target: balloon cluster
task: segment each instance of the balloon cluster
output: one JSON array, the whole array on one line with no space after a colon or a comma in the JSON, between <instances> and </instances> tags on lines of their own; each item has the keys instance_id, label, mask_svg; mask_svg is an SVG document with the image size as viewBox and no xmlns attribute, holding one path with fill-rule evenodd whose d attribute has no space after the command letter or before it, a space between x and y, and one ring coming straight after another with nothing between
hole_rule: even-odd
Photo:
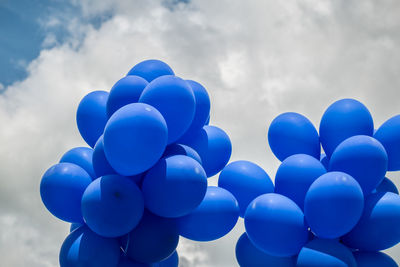
<instances>
[{"instance_id":1,"label":"balloon cluster","mask_svg":"<svg viewBox=\"0 0 400 267\"><path fill-rule=\"evenodd\" d=\"M159 60L147 60L136 65L108 91L93 91L82 99L77 110L76 120L80 134L90 147L77 147L66 152L58 163L47 170L41 179L40 190L43 203L52 214L62 220L72 223L71 232L62 245L59 260L62 267L84 266L109 267L150 266L178 266L176 249L180 236L197 241L211 241L226 235L235 225L239 216L238 202L232 194L223 188L208 186L207 179L221 171L230 159L232 147L228 135L218 127L208 125L210 112L210 100L206 89L197 82L178 78L168 65Z\"/></svg>"},{"instance_id":2,"label":"balloon cluster","mask_svg":"<svg viewBox=\"0 0 400 267\"><path fill-rule=\"evenodd\" d=\"M274 186L266 173L255 164L244 161L233 162L223 169L219 178L219 185L233 193L239 202L240 214L244 219L246 232L239 239L236 246L236 257L240 266L398 266L391 258L379 251L387 249L400 242L400 198L396 186L385 176L388 171L400 171L400 115L390 118L375 131L372 116L363 104L353 99L342 99L332 104L323 114L320 124L319 133L307 118L297 113L283 113L273 120L268 131L268 139L271 150L281 163L276 173ZM321 145L325 153L321 155Z\"/></svg>"}]
</instances>

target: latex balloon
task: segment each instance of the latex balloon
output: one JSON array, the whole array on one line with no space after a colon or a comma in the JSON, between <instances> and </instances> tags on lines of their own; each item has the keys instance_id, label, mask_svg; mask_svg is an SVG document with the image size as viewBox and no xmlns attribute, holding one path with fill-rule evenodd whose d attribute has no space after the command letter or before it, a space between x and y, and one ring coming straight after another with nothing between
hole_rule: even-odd
<instances>
[{"instance_id":1,"label":"latex balloon","mask_svg":"<svg viewBox=\"0 0 400 267\"><path fill-rule=\"evenodd\" d=\"M320 177L312 183L306 195L304 205L304 214L309 225L314 234L321 238L333 239L341 236L349 232L357 223L360 218L363 211L364 201L364 196L361 187L354 178L343 172L328 172Z\"/></svg>"},{"instance_id":2,"label":"latex balloon","mask_svg":"<svg viewBox=\"0 0 400 267\"><path fill-rule=\"evenodd\" d=\"M103 134L96 143L94 147L92 158L93 168L95 173L97 177L99 177L107 175L116 174L116 171L112 168L107 159L105 155L104 148Z\"/></svg>"},{"instance_id":3,"label":"latex balloon","mask_svg":"<svg viewBox=\"0 0 400 267\"><path fill-rule=\"evenodd\" d=\"M129 241L126 253L128 257L138 262L151 263L159 262L173 254L178 244L179 236L178 228L175 220L167 218L159 217L147 211L144 212L143 218L139 224L129 235Z\"/></svg>"},{"instance_id":4,"label":"latex balloon","mask_svg":"<svg viewBox=\"0 0 400 267\"><path fill-rule=\"evenodd\" d=\"M201 158L200 157L198 153L192 148L188 146L182 144L178 144L174 143L166 147L165 151L164 152L163 157L169 157L175 155L183 155L188 156L194 159L201 164L202 164Z\"/></svg>"},{"instance_id":5,"label":"latex balloon","mask_svg":"<svg viewBox=\"0 0 400 267\"><path fill-rule=\"evenodd\" d=\"M209 186L203 200L199 206L187 215L179 218L177 220L179 227L180 235L186 238L196 241L211 241L222 237L231 231L237 222L239 215L239 207L237 201L229 191L219 187Z\"/></svg>"},{"instance_id":6,"label":"latex balloon","mask_svg":"<svg viewBox=\"0 0 400 267\"><path fill-rule=\"evenodd\" d=\"M133 75L129 75L122 78L111 88L107 103L107 114L109 118L117 110L125 105L138 102L140 96L144 89L148 83L146 80L141 77Z\"/></svg>"},{"instance_id":7,"label":"latex balloon","mask_svg":"<svg viewBox=\"0 0 400 267\"><path fill-rule=\"evenodd\" d=\"M235 252L237 261L241 267L267 266L293 267L295 266L295 257L276 257L265 253L254 246L249 239L246 233L243 233L237 242Z\"/></svg>"},{"instance_id":8,"label":"latex balloon","mask_svg":"<svg viewBox=\"0 0 400 267\"><path fill-rule=\"evenodd\" d=\"M325 155L327 154L321 154L320 161L322 163L326 170L329 170L329 160L327 156Z\"/></svg>"},{"instance_id":9,"label":"latex balloon","mask_svg":"<svg viewBox=\"0 0 400 267\"><path fill-rule=\"evenodd\" d=\"M119 262L117 267L152 267L152 265L150 264L137 262L132 260L125 256L123 258L122 256Z\"/></svg>"},{"instance_id":10,"label":"latex balloon","mask_svg":"<svg viewBox=\"0 0 400 267\"><path fill-rule=\"evenodd\" d=\"M133 103L125 106L116 111L111 117L108 122L104 134L104 150L106 157L112 168L120 174L126 176L132 176L146 171L156 163L162 155L166 146L168 133L167 126L163 117L155 108L149 105L141 103Z\"/></svg>"},{"instance_id":11,"label":"latex balloon","mask_svg":"<svg viewBox=\"0 0 400 267\"><path fill-rule=\"evenodd\" d=\"M206 90L202 85L197 82L190 80L186 80L186 81L192 89L195 97L196 105L195 114L192 122L190 126L187 130L185 134L186 135L192 135L197 131L201 130L201 129L206 123L208 119L209 121L210 109L210 99L208 94Z\"/></svg>"},{"instance_id":12,"label":"latex balloon","mask_svg":"<svg viewBox=\"0 0 400 267\"><path fill-rule=\"evenodd\" d=\"M276 117L271 124L268 131L268 141L271 149L275 156L281 161L294 154L307 154L319 159L320 157L320 146L318 133L314 126L307 118L300 114L291 112L284 113Z\"/></svg>"},{"instance_id":13,"label":"latex balloon","mask_svg":"<svg viewBox=\"0 0 400 267\"><path fill-rule=\"evenodd\" d=\"M117 240L115 239L102 237L94 233L87 227L83 226L70 233L62 245L59 257L60 266L63 267L85 266L90 267L116 267L120 257L120 248Z\"/></svg>"},{"instance_id":14,"label":"latex balloon","mask_svg":"<svg viewBox=\"0 0 400 267\"><path fill-rule=\"evenodd\" d=\"M220 173L218 181L218 186L224 188L233 194L238 202L240 210L240 216L243 217L247 207L251 201L260 195L267 193L274 193L274 186L268 174L260 167L252 162L242 160L233 162L226 166Z\"/></svg>"},{"instance_id":15,"label":"latex balloon","mask_svg":"<svg viewBox=\"0 0 400 267\"><path fill-rule=\"evenodd\" d=\"M74 230L79 228L80 227L84 225L85 224L79 223L72 223L70 226L70 232L74 231Z\"/></svg>"},{"instance_id":16,"label":"latex balloon","mask_svg":"<svg viewBox=\"0 0 400 267\"><path fill-rule=\"evenodd\" d=\"M330 165L329 167L331 171L341 171L347 173L357 180L363 190L364 195L371 193L382 181L384 178L387 170L388 158L384 147L375 139L368 136L360 135L358 136L354 136L347 139L337 146L330 159Z\"/></svg>"},{"instance_id":17,"label":"latex balloon","mask_svg":"<svg viewBox=\"0 0 400 267\"><path fill-rule=\"evenodd\" d=\"M106 105L109 93L104 91L95 91L86 95L81 101L78 107L77 111L76 118L78 129L82 137L90 147L94 147L95 144L99 137L103 134L104 128L107 122L108 117L106 111Z\"/></svg>"},{"instance_id":18,"label":"latex balloon","mask_svg":"<svg viewBox=\"0 0 400 267\"><path fill-rule=\"evenodd\" d=\"M153 167L147 173L143 181L142 188L146 208L153 213L160 216L172 218L179 217L186 215L200 204L203 199L207 189L207 177L205 172L201 165L197 161L190 157L182 155L176 155L167 158L163 158Z\"/></svg>"},{"instance_id":19,"label":"latex balloon","mask_svg":"<svg viewBox=\"0 0 400 267\"><path fill-rule=\"evenodd\" d=\"M210 121L210 115L209 115L205 123L205 125L209 125Z\"/></svg>"},{"instance_id":20,"label":"latex balloon","mask_svg":"<svg viewBox=\"0 0 400 267\"><path fill-rule=\"evenodd\" d=\"M222 170L228 162L230 158L232 150L231 142L228 135L221 129L215 126L204 126L203 129L198 132L188 140L184 140L184 144L189 146L196 150L200 156L204 170L205 170L208 178L216 174Z\"/></svg>"},{"instance_id":21,"label":"latex balloon","mask_svg":"<svg viewBox=\"0 0 400 267\"><path fill-rule=\"evenodd\" d=\"M150 82L155 79L161 76L168 75L174 75L174 73L172 69L165 63L159 60L156 60L152 59L150 60L146 60L141 62L137 64L129 71L127 75L134 75L139 76Z\"/></svg>"},{"instance_id":22,"label":"latex balloon","mask_svg":"<svg viewBox=\"0 0 400 267\"><path fill-rule=\"evenodd\" d=\"M357 264L355 260L351 251L347 247L340 243L336 240L328 239L322 239L316 238L306 244L299 253L296 266L301 266L305 267L314 266L340 266L357 267Z\"/></svg>"},{"instance_id":23,"label":"latex balloon","mask_svg":"<svg viewBox=\"0 0 400 267\"><path fill-rule=\"evenodd\" d=\"M356 100L352 99L343 99L338 101L337 101L330 105L323 115L321 119L319 131L321 144L327 156L330 157L334 150L341 142L350 137L357 135L365 135L372 136L374 130L373 119L368 109L363 104Z\"/></svg>"},{"instance_id":24,"label":"latex balloon","mask_svg":"<svg viewBox=\"0 0 400 267\"><path fill-rule=\"evenodd\" d=\"M296 154L291 156L290 156L283 161L276 172L275 181L275 192L283 195L293 200L303 211L304 207L304 200L307 192L312 183L320 176L326 173L326 170L319 160L311 156L304 154Z\"/></svg>"},{"instance_id":25,"label":"latex balloon","mask_svg":"<svg viewBox=\"0 0 400 267\"><path fill-rule=\"evenodd\" d=\"M379 192L391 192L397 194L399 194L399 192L396 186L391 180L386 177L385 177L379 185L377 186L376 191Z\"/></svg>"},{"instance_id":26,"label":"latex balloon","mask_svg":"<svg viewBox=\"0 0 400 267\"><path fill-rule=\"evenodd\" d=\"M400 231L399 227L400 221L400 196L390 192L377 192L366 197L363 215L355 227L346 235L342 239L343 243L349 247L367 251L377 251L389 248L400 242Z\"/></svg>"},{"instance_id":27,"label":"latex balloon","mask_svg":"<svg viewBox=\"0 0 400 267\"><path fill-rule=\"evenodd\" d=\"M400 128L400 114L391 118L381 125L374 135L374 138L381 142L385 149L388 155L388 171L396 171L400 170L400 138L399 134Z\"/></svg>"},{"instance_id":28,"label":"latex balloon","mask_svg":"<svg viewBox=\"0 0 400 267\"><path fill-rule=\"evenodd\" d=\"M389 256L388 255L381 252L366 252L358 251L353 253L358 267L377 267L375 266L384 267L398 267L398 266L394 260Z\"/></svg>"},{"instance_id":29,"label":"latex balloon","mask_svg":"<svg viewBox=\"0 0 400 267\"><path fill-rule=\"evenodd\" d=\"M92 159L93 153L93 149L86 147L77 147L68 151L64 154L60 160L60 163L65 162L67 162L75 164L81 167L94 179L98 177L95 173L93 167Z\"/></svg>"},{"instance_id":30,"label":"latex balloon","mask_svg":"<svg viewBox=\"0 0 400 267\"><path fill-rule=\"evenodd\" d=\"M301 210L293 201L286 197L275 193L270 193L259 196L251 202L246 211L244 220L246 231L250 240L257 248L270 255L278 257L289 257L297 254L308 239L308 232L303 213Z\"/></svg>"},{"instance_id":31,"label":"latex balloon","mask_svg":"<svg viewBox=\"0 0 400 267\"><path fill-rule=\"evenodd\" d=\"M91 230L100 235L106 237L117 237L128 233L137 226L143 214L144 206L143 196L140 190L135 183L125 177L117 175L108 175L95 180L88 186L83 195L82 200L82 211L83 217L86 223Z\"/></svg>"},{"instance_id":32,"label":"latex balloon","mask_svg":"<svg viewBox=\"0 0 400 267\"><path fill-rule=\"evenodd\" d=\"M148 104L156 108L162 115L164 117L168 127L168 144L174 143L176 141L185 133L192 123L195 114L196 106L195 97L193 91L186 81L176 76L169 75L160 77L154 80L145 88L140 97L139 102Z\"/></svg>"},{"instance_id":33,"label":"latex balloon","mask_svg":"<svg viewBox=\"0 0 400 267\"><path fill-rule=\"evenodd\" d=\"M43 175L40 186L40 194L43 202L47 209L55 216L62 220L69 222L83 223L81 211L81 198L86 188L92 181L92 179L88 173L82 168L75 164L69 163L59 163L49 168Z\"/></svg>"},{"instance_id":34,"label":"latex balloon","mask_svg":"<svg viewBox=\"0 0 400 267\"><path fill-rule=\"evenodd\" d=\"M177 252L175 251L174 253L167 258L159 262L151 264L151 267L178 267L179 263L179 258Z\"/></svg>"}]
</instances>

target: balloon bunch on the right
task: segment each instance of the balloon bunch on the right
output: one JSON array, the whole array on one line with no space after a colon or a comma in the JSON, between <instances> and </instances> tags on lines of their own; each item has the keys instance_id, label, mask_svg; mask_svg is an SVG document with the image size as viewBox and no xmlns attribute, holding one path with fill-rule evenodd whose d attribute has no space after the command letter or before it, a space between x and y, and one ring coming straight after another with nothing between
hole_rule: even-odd
<instances>
[{"instance_id":1,"label":"balloon bunch on the right","mask_svg":"<svg viewBox=\"0 0 400 267\"><path fill-rule=\"evenodd\" d=\"M267 183L253 172L247 176L247 183L243 183L240 194L254 197L241 207L246 231L240 238L236 246L236 256L240 266L397 266L394 260L380 251L394 246L400 242L400 199L397 188L386 176L387 171L400 171L400 115L390 118L376 130L369 110L359 101L352 99L342 99L330 105L323 115L320 124L319 133L310 121L299 113L283 113L273 120L268 131L268 139L271 150L281 163L276 173L274 190L270 187L261 194L262 184ZM227 166L221 173L219 183L224 187L232 186L237 177L245 177L250 165L246 164L245 168L234 168L239 162ZM240 204L241 197L236 196Z\"/></svg>"}]
</instances>

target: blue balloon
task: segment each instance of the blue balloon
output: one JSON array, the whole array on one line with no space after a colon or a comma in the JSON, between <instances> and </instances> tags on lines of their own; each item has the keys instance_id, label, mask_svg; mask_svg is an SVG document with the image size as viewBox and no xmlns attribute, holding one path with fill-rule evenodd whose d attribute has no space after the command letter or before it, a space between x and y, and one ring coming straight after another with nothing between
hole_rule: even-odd
<instances>
[{"instance_id":1,"label":"blue balloon","mask_svg":"<svg viewBox=\"0 0 400 267\"><path fill-rule=\"evenodd\" d=\"M166 147L165 151L164 152L163 157L169 157L175 155L183 155L188 156L194 159L201 164L202 164L201 158L200 157L198 153L192 148L188 146L182 144L178 144L174 143Z\"/></svg>"},{"instance_id":2,"label":"blue balloon","mask_svg":"<svg viewBox=\"0 0 400 267\"><path fill-rule=\"evenodd\" d=\"M171 76L163 76L158 78L153 81L145 88L140 97L139 102L148 104L156 108L164 117L168 127L168 144L174 143L176 141L187 131L191 124L195 115L196 105L195 97L193 91L187 82L178 77L169 75Z\"/></svg>"},{"instance_id":3,"label":"blue balloon","mask_svg":"<svg viewBox=\"0 0 400 267\"><path fill-rule=\"evenodd\" d=\"M152 59L150 60L146 60L141 62L137 64L129 71L127 75L135 75L143 78L149 82L161 76L168 75L174 75L174 73L172 69L165 63L159 60L156 60Z\"/></svg>"},{"instance_id":4,"label":"blue balloon","mask_svg":"<svg viewBox=\"0 0 400 267\"><path fill-rule=\"evenodd\" d=\"M275 193L283 195L291 199L304 211L304 200L307 192L312 183L320 176L326 173L326 170L320 161L313 157L305 154L296 154L291 156L290 156L283 161L276 172L275 181Z\"/></svg>"},{"instance_id":5,"label":"blue balloon","mask_svg":"<svg viewBox=\"0 0 400 267\"><path fill-rule=\"evenodd\" d=\"M120 174L126 176L132 176L143 172L147 170L155 164L159 160L163 153L167 143L168 133L166 122L160 113L153 107L149 105L141 103L133 103L125 106L116 111L111 117L108 122L104 134L104 149L106 157L112 168Z\"/></svg>"},{"instance_id":6,"label":"blue balloon","mask_svg":"<svg viewBox=\"0 0 400 267\"><path fill-rule=\"evenodd\" d=\"M145 211L142 219L138 226L129 234L129 241L126 252L128 257L136 261L146 263L154 263L165 259L171 255L175 250L178 244L179 238L179 234L177 225L174 219L159 217L147 211Z\"/></svg>"},{"instance_id":7,"label":"blue balloon","mask_svg":"<svg viewBox=\"0 0 400 267\"><path fill-rule=\"evenodd\" d=\"M325 155L327 154L321 154L320 161L322 163L326 170L329 170L329 158Z\"/></svg>"},{"instance_id":8,"label":"blue balloon","mask_svg":"<svg viewBox=\"0 0 400 267\"><path fill-rule=\"evenodd\" d=\"M351 251L347 247L340 243L336 240L328 239L322 239L316 238L306 244L299 253L296 266L310 267L311 266L341 266L356 267L357 265L354 257Z\"/></svg>"},{"instance_id":9,"label":"blue balloon","mask_svg":"<svg viewBox=\"0 0 400 267\"><path fill-rule=\"evenodd\" d=\"M185 134L186 135L190 136L194 134L202 128L206 123L209 119L210 113L210 105L211 105L209 96L206 90L202 85L197 82L190 80L186 80L186 81L192 89L194 94L196 103L195 114L192 122ZM184 138L186 137L181 137Z\"/></svg>"},{"instance_id":10,"label":"blue balloon","mask_svg":"<svg viewBox=\"0 0 400 267\"><path fill-rule=\"evenodd\" d=\"M268 174L260 167L252 162L242 160L233 162L226 166L220 173L218 181L218 186L223 188L231 192L238 202L240 210L240 217L243 217L246 210L251 201L260 195L267 193L274 193L274 186Z\"/></svg>"},{"instance_id":11,"label":"blue balloon","mask_svg":"<svg viewBox=\"0 0 400 267\"><path fill-rule=\"evenodd\" d=\"M178 267L179 263L179 258L177 252L175 251L174 253L167 258L159 262L151 264L151 267Z\"/></svg>"},{"instance_id":12,"label":"blue balloon","mask_svg":"<svg viewBox=\"0 0 400 267\"><path fill-rule=\"evenodd\" d=\"M371 137L363 135L357 135L359 136L354 136L347 139L337 146L330 159L330 171L339 171L347 173L357 180L363 190L364 195L371 193L382 181L384 178L387 170L388 158L384 147L375 139Z\"/></svg>"},{"instance_id":13,"label":"blue balloon","mask_svg":"<svg viewBox=\"0 0 400 267\"><path fill-rule=\"evenodd\" d=\"M78 107L77 111L76 118L78 129L82 137L85 141L90 147L94 147L95 144L99 137L103 134L104 128L107 122L108 118L106 111L106 105L109 93L104 91L95 91L86 95L81 101Z\"/></svg>"},{"instance_id":14,"label":"blue balloon","mask_svg":"<svg viewBox=\"0 0 400 267\"><path fill-rule=\"evenodd\" d=\"M320 177L312 183L306 195L304 205L304 213L308 223L313 233L320 238L335 239L347 233L356 225L362 214L364 203L364 196L361 188L357 181L346 173L338 172L328 172Z\"/></svg>"},{"instance_id":15,"label":"blue balloon","mask_svg":"<svg viewBox=\"0 0 400 267\"><path fill-rule=\"evenodd\" d=\"M125 256L124 256L122 257L121 257L117 267L152 267L152 265L150 264L137 262L132 260Z\"/></svg>"},{"instance_id":16,"label":"blue balloon","mask_svg":"<svg viewBox=\"0 0 400 267\"><path fill-rule=\"evenodd\" d=\"M366 197L364 211L361 218L355 227L346 235L342 239L343 243L349 247L367 251L380 251L391 247L400 242L400 196L390 192L377 192Z\"/></svg>"},{"instance_id":17,"label":"blue balloon","mask_svg":"<svg viewBox=\"0 0 400 267\"><path fill-rule=\"evenodd\" d=\"M60 163L65 162L67 162L75 164L81 167L94 179L98 178L97 177L93 168L92 158L93 156L93 149L86 147L77 147L68 151L64 154L60 160Z\"/></svg>"},{"instance_id":18,"label":"blue balloon","mask_svg":"<svg viewBox=\"0 0 400 267\"><path fill-rule=\"evenodd\" d=\"M241 267L267 266L291 267L295 267L295 257L276 257L265 253L254 246L249 239L246 233L243 233L237 242L235 252L237 261Z\"/></svg>"},{"instance_id":19,"label":"blue balloon","mask_svg":"<svg viewBox=\"0 0 400 267\"><path fill-rule=\"evenodd\" d=\"M238 202L230 192L220 187L209 186L203 200L199 206L187 215L179 218L177 220L179 227L180 235L186 238L196 241L210 241L218 239L222 237L231 231L237 222L239 215L239 209Z\"/></svg>"},{"instance_id":20,"label":"blue balloon","mask_svg":"<svg viewBox=\"0 0 400 267\"><path fill-rule=\"evenodd\" d=\"M87 187L92 181L92 179L88 173L78 165L70 163L59 163L49 168L43 175L40 186L40 194L43 202L46 207L53 215L62 220L69 222L83 223L81 211L81 199L84 192Z\"/></svg>"},{"instance_id":21,"label":"blue balloon","mask_svg":"<svg viewBox=\"0 0 400 267\"><path fill-rule=\"evenodd\" d=\"M107 107L107 114L110 118L114 112L125 105L138 102L140 96L144 89L148 84L146 80L141 77L132 75L127 76L122 78L111 88L106 107Z\"/></svg>"},{"instance_id":22,"label":"blue balloon","mask_svg":"<svg viewBox=\"0 0 400 267\"><path fill-rule=\"evenodd\" d=\"M189 146L196 150L200 156L204 170L206 171L207 177L211 177L219 172L225 167L229 160L232 152L232 147L231 142L228 135L221 129L215 126L205 126L188 140L184 140L184 144Z\"/></svg>"},{"instance_id":23,"label":"blue balloon","mask_svg":"<svg viewBox=\"0 0 400 267\"><path fill-rule=\"evenodd\" d=\"M275 193L270 193L259 196L251 202L246 211L244 221L247 234L252 243L259 249L272 256L281 257L289 257L297 254L308 239L308 232L303 213L301 210L293 201L286 197Z\"/></svg>"},{"instance_id":24,"label":"blue balloon","mask_svg":"<svg viewBox=\"0 0 400 267\"><path fill-rule=\"evenodd\" d=\"M144 208L144 202L142 193L135 183L125 177L117 175L108 175L95 180L88 186L83 195L82 200L82 212L84 220L90 229L99 235L106 237L117 237L128 233L137 226L143 214Z\"/></svg>"},{"instance_id":25,"label":"blue balloon","mask_svg":"<svg viewBox=\"0 0 400 267\"><path fill-rule=\"evenodd\" d=\"M210 115L209 115L205 123L205 125L209 125L210 121Z\"/></svg>"},{"instance_id":26,"label":"blue balloon","mask_svg":"<svg viewBox=\"0 0 400 267\"><path fill-rule=\"evenodd\" d=\"M116 171L112 168L107 159L105 155L104 148L104 146L103 135L102 135L95 144L92 157L92 162L94 171L96 175L96 177L100 177L102 176L116 174Z\"/></svg>"},{"instance_id":27,"label":"blue balloon","mask_svg":"<svg viewBox=\"0 0 400 267\"><path fill-rule=\"evenodd\" d=\"M63 243L59 257L60 267L73 267L77 266L94 267L116 267L120 257L120 249L118 241L112 238L105 238L98 235L93 232L87 227L83 226L70 233Z\"/></svg>"},{"instance_id":28,"label":"blue balloon","mask_svg":"<svg viewBox=\"0 0 400 267\"><path fill-rule=\"evenodd\" d=\"M74 231L74 230L79 228L80 227L84 225L85 224L79 223L71 223L70 228L70 232Z\"/></svg>"},{"instance_id":29,"label":"blue balloon","mask_svg":"<svg viewBox=\"0 0 400 267\"><path fill-rule=\"evenodd\" d=\"M386 177L385 177L379 185L377 186L376 191L377 192L391 192L397 194L399 194L399 192L396 186L391 180Z\"/></svg>"},{"instance_id":30,"label":"blue balloon","mask_svg":"<svg viewBox=\"0 0 400 267\"><path fill-rule=\"evenodd\" d=\"M318 133L314 126L307 118L300 114L291 112L287 112L276 117L271 124L268 131L268 140L270 148L276 157L281 161L294 154L307 154L316 158L319 159L320 155L320 146Z\"/></svg>"},{"instance_id":31,"label":"blue balloon","mask_svg":"<svg viewBox=\"0 0 400 267\"><path fill-rule=\"evenodd\" d=\"M200 204L204 197L207 189L207 179L205 171L197 161L187 156L181 155L177 155L166 158L163 158L153 167L147 172L143 181L142 188L146 208L153 213L159 216L172 218L184 216L190 212Z\"/></svg>"},{"instance_id":32,"label":"blue balloon","mask_svg":"<svg viewBox=\"0 0 400 267\"><path fill-rule=\"evenodd\" d=\"M374 136L378 141L382 143L388 155L388 171L396 171L400 170L400 134L399 136L400 128L400 114L391 118L385 122L379 127Z\"/></svg>"},{"instance_id":33,"label":"blue balloon","mask_svg":"<svg viewBox=\"0 0 400 267\"><path fill-rule=\"evenodd\" d=\"M372 136L374 130L373 119L368 109L363 104L356 100L352 99L342 99L331 104L322 116L319 130L321 143L326 155L330 158L335 149L341 142L350 137L357 135L365 135Z\"/></svg>"},{"instance_id":34,"label":"blue balloon","mask_svg":"<svg viewBox=\"0 0 400 267\"><path fill-rule=\"evenodd\" d=\"M377 267L375 266L384 267L399 267L396 263L391 257L384 253L380 252L366 252L358 251L353 253L358 267Z\"/></svg>"}]
</instances>

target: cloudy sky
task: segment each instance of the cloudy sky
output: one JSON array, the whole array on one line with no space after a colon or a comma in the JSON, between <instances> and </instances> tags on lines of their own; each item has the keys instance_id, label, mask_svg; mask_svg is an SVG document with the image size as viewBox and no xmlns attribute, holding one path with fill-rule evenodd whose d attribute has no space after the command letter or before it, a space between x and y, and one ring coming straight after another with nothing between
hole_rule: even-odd
<instances>
[{"instance_id":1,"label":"cloudy sky","mask_svg":"<svg viewBox=\"0 0 400 267\"><path fill-rule=\"evenodd\" d=\"M375 1L323 0L283 1L196 0L192 1L164 0L68 0L1 0L0 5L0 180L0 255L3 266L57 266L59 249L70 227L49 214L40 201L39 185L42 174L48 167L57 162L63 153L70 148L84 145L75 124L75 112L80 99L89 92L95 90L107 90L135 64L145 59L156 58L167 62L178 76L200 82L208 89L212 102L211 124L221 127L230 135L233 145L232 160L245 159L259 164L273 177L279 163L273 156L267 144L266 131L271 120L281 112L294 111L306 115L318 127L321 116L327 106L335 100L346 97L356 98L367 105L374 117L376 127L393 115L400 113L400 1ZM234 247L237 239L243 231L243 222L239 221L234 231L220 240L204 244L182 240L179 250L182 266L235 266ZM400 263L400 247L387 252ZM395 173L389 175L400 186L400 176ZM217 182L215 177L209 183Z\"/></svg>"}]
</instances>

